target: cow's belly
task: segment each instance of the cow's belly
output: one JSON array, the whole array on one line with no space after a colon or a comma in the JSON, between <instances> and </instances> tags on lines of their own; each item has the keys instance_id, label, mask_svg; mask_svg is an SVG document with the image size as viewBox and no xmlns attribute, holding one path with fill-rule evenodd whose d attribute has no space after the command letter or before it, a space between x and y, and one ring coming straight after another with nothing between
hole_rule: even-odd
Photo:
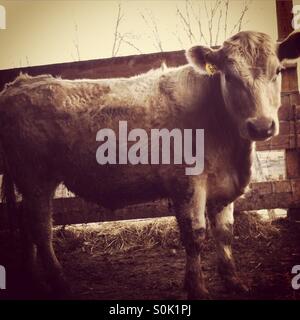
<instances>
[{"instance_id":1,"label":"cow's belly","mask_svg":"<svg viewBox=\"0 0 300 320\"><path fill-rule=\"evenodd\" d=\"M225 205L235 200L245 192L246 188L250 181L251 173L251 149L237 155L235 149L231 149L219 146L221 147L218 149L210 148L206 148L205 169L207 176L207 199L210 204L220 204L224 203Z\"/></svg>"},{"instance_id":2,"label":"cow's belly","mask_svg":"<svg viewBox=\"0 0 300 320\"><path fill-rule=\"evenodd\" d=\"M161 198L166 197L167 193L162 182L162 179L158 177L156 173L151 166L146 165L134 166L130 165L113 165L93 167L91 171L89 167L89 172L81 171L74 167L74 171L69 169L69 173L64 175L64 183L67 188L79 196L108 208L117 209L132 204L141 203L155 200Z\"/></svg>"},{"instance_id":3,"label":"cow's belly","mask_svg":"<svg viewBox=\"0 0 300 320\"><path fill-rule=\"evenodd\" d=\"M234 201L245 192L248 183L241 183L241 180L237 172L233 170L224 171L217 174L209 174L208 177L208 185L207 183L208 189L207 199L209 206L217 208L221 208Z\"/></svg>"},{"instance_id":4,"label":"cow's belly","mask_svg":"<svg viewBox=\"0 0 300 320\"><path fill-rule=\"evenodd\" d=\"M231 175L223 173L219 174L209 174L208 177L208 199L228 198L233 196L236 192L237 178L234 174L232 175Z\"/></svg>"},{"instance_id":5,"label":"cow's belly","mask_svg":"<svg viewBox=\"0 0 300 320\"><path fill-rule=\"evenodd\" d=\"M75 163L68 163L65 167L63 174L63 181L67 188L78 196L97 203L108 208L120 208L130 204L141 203L151 201L169 196L172 183L178 183L189 178L184 173L184 167L169 165L165 166L159 165L133 165L129 164L123 165L98 165L94 155L81 161L82 157L72 156L72 159L78 159ZM239 181L239 175L233 170L223 170L217 173L211 173L207 174L207 199L209 202L232 201L242 194L246 185L242 186Z\"/></svg>"}]
</instances>

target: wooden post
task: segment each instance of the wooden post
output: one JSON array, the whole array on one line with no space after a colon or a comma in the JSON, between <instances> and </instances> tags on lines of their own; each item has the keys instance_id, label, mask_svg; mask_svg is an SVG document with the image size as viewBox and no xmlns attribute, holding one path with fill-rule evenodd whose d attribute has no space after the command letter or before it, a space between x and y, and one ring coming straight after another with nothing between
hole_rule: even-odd
<instances>
[{"instance_id":1,"label":"wooden post","mask_svg":"<svg viewBox=\"0 0 300 320\"><path fill-rule=\"evenodd\" d=\"M286 37L293 31L292 24L293 15L292 13L293 1L291 0L279 1L281 0L276 0L277 19L278 35L278 40L281 41ZM287 179L298 178L300 177L300 156L299 149L291 149L285 151L286 169ZM282 79L289 81L284 81L284 87L282 88L282 92L292 92L298 91L298 87L297 68L290 68L285 76L289 79ZM292 220L300 220L300 208L288 208L288 218Z\"/></svg>"},{"instance_id":2,"label":"wooden post","mask_svg":"<svg viewBox=\"0 0 300 320\"><path fill-rule=\"evenodd\" d=\"M293 13L292 15L293 1L291 0L283 0L285 1L280 0L276 0L277 21L278 35L278 40L281 41L286 37L293 31L292 25Z\"/></svg>"}]
</instances>

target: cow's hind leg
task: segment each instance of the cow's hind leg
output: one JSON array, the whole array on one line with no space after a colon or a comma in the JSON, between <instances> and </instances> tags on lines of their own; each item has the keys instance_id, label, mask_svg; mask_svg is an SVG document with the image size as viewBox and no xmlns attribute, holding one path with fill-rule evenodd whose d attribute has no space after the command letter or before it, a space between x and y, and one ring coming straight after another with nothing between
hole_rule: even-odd
<instances>
[{"instance_id":1,"label":"cow's hind leg","mask_svg":"<svg viewBox=\"0 0 300 320\"><path fill-rule=\"evenodd\" d=\"M32 220L31 216L31 212L27 209L26 210L27 204L24 198L19 208L20 226L20 236L21 244L22 252L21 250L22 256L22 268L26 275L26 281L33 282L37 282L37 271L36 250L36 246L33 239L33 235L31 229Z\"/></svg>"},{"instance_id":2,"label":"cow's hind leg","mask_svg":"<svg viewBox=\"0 0 300 320\"><path fill-rule=\"evenodd\" d=\"M189 195L178 201L178 199L174 199L176 214L177 219L180 231L181 239L186 251L186 264L185 283L185 287L188 293L188 299L207 299L209 295L204 282L201 264L201 253L203 244L206 234L206 225L205 212L206 194L205 189L200 183L197 187L193 188Z\"/></svg>"},{"instance_id":3,"label":"cow's hind leg","mask_svg":"<svg viewBox=\"0 0 300 320\"><path fill-rule=\"evenodd\" d=\"M218 270L220 277L224 280L226 288L229 290L237 292L247 292L248 290L246 286L242 282L238 276L236 270L234 259L232 253L233 226L234 221L233 210L233 203L231 203L228 205L219 212L215 213L208 211L212 232L216 242L218 261Z\"/></svg>"},{"instance_id":4,"label":"cow's hind leg","mask_svg":"<svg viewBox=\"0 0 300 320\"><path fill-rule=\"evenodd\" d=\"M29 193L31 195L24 195L27 206L26 210L29 210L31 218L31 226L32 238L37 248L37 254L41 261L43 269L47 279L47 283L51 286L53 293L58 296L64 295L70 291L64 277L62 268L54 252L52 241L53 236L52 233L52 199L55 187L45 187L37 188Z\"/></svg>"}]
</instances>

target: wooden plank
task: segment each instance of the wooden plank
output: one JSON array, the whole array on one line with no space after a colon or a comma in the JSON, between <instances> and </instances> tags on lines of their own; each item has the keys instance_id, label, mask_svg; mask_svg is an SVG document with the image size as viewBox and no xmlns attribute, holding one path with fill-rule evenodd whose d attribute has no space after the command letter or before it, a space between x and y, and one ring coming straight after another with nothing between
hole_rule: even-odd
<instances>
[{"instance_id":1,"label":"wooden plank","mask_svg":"<svg viewBox=\"0 0 300 320\"><path fill-rule=\"evenodd\" d=\"M300 124L300 120L295 121L297 122L293 121L280 121L279 126L279 135L294 135L296 131L296 129Z\"/></svg>"},{"instance_id":2,"label":"wooden plank","mask_svg":"<svg viewBox=\"0 0 300 320\"><path fill-rule=\"evenodd\" d=\"M293 1L291 0L276 0L276 6L277 20L278 40L281 41L289 34L293 31L292 25L291 24L293 17L292 11L293 5Z\"/></svg>"},{"instance_id":3,"label":"wooden plank","mask_svg":"<svg viewBox=\"0 0 300 320\"><path fill-rule=\"evenodd\" d=\"M283 105L279 108L278 113L279 119L283 121L291 121L300 119L300 104L298 105L287 104Z\"/></svg>"},{"instance_id":4,"label":"wooden plank","mask_svg":"<svg viewBox=\"0 0 300 320\"><path fill-rule=\"evenodd\" d=\"M147 72L152 69L158 69L164 62L168 67L173 67L183 65L187 63L184 50L179 51L163 52L146 54L134 55L102 59L64 63L48 65L19 68L9 69L0 71L0 92L6 83L15 79L21 72L31 74L29 75L49 74L56 76L60 76L65 79L90 78L90 79L101 78L107 78L128 77Z\"/></svg>"},{"instance_id":5,"label":"wooden plank","mask_svg":"<svg viewBox=\"0 0 300 320\"><path fill-rule=\"evenodd\" d=\"M297 68L286 68L282 74L282 85L281 92L286 92L295 91L299 90L298 89Z\"/></svg>"},{"instance_id":6,"label":"wooden plank","mask_svg":"<svg viewBox=\"0 0 300 320\"><path fill-rule=\"evenodd\" d=\"M124 77L128 77L147 72L152 69L158 69L164 62L169 67L174 67L183 65L187 63L184 50L174 51L135 55L93 60L72 62L38 66L16 68L12 69L0 70L0 91L3 89L5 84L12 81L22 72L31 75L50 74L54 76L60 76L64 79L79 79L88 78L93 79ZM293 76L297 69L295 64L288 64L284 70L282 71L284 92L298 89L290 85L290 77ZM292 89L287 90L290 86Z\"/></svg>"},{"instance_id":7,"label":"wooden plank","mask_svg":"<svg viewBox=\"0 0 300 320\"><path fill-rule=\"evenodd\" d=\"M293 1L289 0L283 1L276 0L277 19L278 33L278 37L281 41L290 34L293 30L291 23L293 18L292 11L293 5ZM286 162L287 177L288 179L300 177L300 156L299 149L292 149L285 152ZM298 90L298 86L297 69L287 69L283 76L282 88L282 92L290 91L294 90ZM295 143L297 148L298 141L300 141L297 132L299 132L297 123L295 122L294 126L295 132ZM292 209L288 209L288 217L294 219L297 211L299 210ZM298 104L298 101L290 101L290 105L292 106L294 115L294 120L296 121L295 109L294 104Z\"/></svg>"},{"instance_id":8,"label":"wooden plank","mask_svg":"<svg viewBox=\"0 0 300 320\"><path fill-rule=\"evenodd\" d=\"M291 179L295 178L296 179L300 177L300 149L296 149L294 150L287 150L285 155L286 169L286 174L287 178ZM289 219L293 221L298 220L300 220L299 217L299 211L300 213L299 207L297 208L289 208L287 215ZM300 194L298 192L298 198L300 198Z\"/></svg>"},{"instance_id":9,"label":"wooden plank","mask_svg":"<svg viewBox=\"0 0 300 320\"><path fill-rule=\"evenodd\" d=\"M300 138L300 134L295 135L291 135L285 134L287 135L279 135L274 137L269 140L256 142L256 150L258 151L271 150L281 150L285 149L286 150L293 149L293 150L298 147L299 147Z\"/></svg>"},{"instance_id":10,"label":"wooden plank","mask_svg":"<svg viewBox=\"0 0 300 320\"><path fill-rule=\"evenodd\" d=\"M299 160L300 156L300 151L298 148L297 150L293 150L293 152L288 152L286 155L286 169L287 177L292 178L296 178L300 177L300 164Z\"/></svg>"},{"instance_id":11,"label":"wooden plank","mask_svg":"<svg viewBox=\"0 0 300 320\"><path fill-rule=\"evenodd\" d=\"M93 204L84 201L78 198L60 198L54 200L54 224L58 225L110 221L168 216L175 215L169 207L166 199L149 203L131 206L113 212L105 209ZM235 203L235 209L238 211L243 211L264 209L285 208L296 208L300 206L300 179L292 179L290 180L260 182L251 184L248 191L244 196L239 198ZM2 229L8 225L4 206L0 203L0 228Z\"/></svg>"}]
</instances>

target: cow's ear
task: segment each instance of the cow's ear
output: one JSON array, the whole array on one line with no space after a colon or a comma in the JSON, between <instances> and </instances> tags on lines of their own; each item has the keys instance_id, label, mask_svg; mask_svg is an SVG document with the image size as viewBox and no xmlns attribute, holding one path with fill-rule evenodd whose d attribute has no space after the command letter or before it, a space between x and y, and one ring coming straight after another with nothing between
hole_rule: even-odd
<instances>
[{"instance_id":1,"label":"cow's ear","mask_svg":"<svg viewBox=\"0 0 300 320\"><path fill-rule=\"evenodd\" d=\"M299 30L292 33L284 40L280 43L278 45L277 50L277 54L280 61L284 60L285 59L295 59L299 57L300 57L300 32Z\"/></svg>"},{"instance_id":2,"label":"cow's ear","mask_svg":"<svg viewBox=\"0 0 300 320\"><path fill-rule=\"evenodd\" d=\"M218 50L214 50L208 47L202 46L195 46L186 51L186 56L189 63L198 71L202 73L211 74L218 70L218 64L219 59L218 58L219 54Z\"/></svg>"}]
</instances>

